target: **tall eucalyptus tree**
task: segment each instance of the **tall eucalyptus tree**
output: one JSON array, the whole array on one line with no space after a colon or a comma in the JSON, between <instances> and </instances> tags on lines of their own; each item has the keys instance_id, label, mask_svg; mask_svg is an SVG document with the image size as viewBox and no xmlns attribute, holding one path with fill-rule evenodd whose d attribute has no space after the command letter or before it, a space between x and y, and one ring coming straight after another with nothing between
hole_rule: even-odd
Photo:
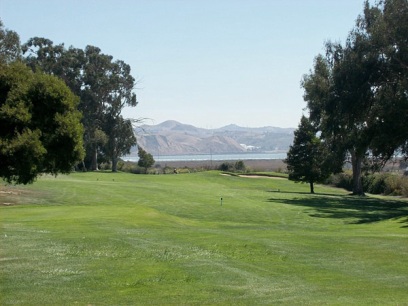
<instances>
[{"instance_id":1,"label":"tall eucalyptus tree","mask_svg":"<svg viewBox=\"0 0 408 306\"><path fill-rule=\"evenodd\" d=\"M363 159L369 154L373 154L387 160L395 151L407 144L408 134L408 127L406 123L408 119L408 57L407 53L408 21L408 2L404 0L385 0L378 2L376 6L371 6L366 0L364 14L357 19L356 25L349 35L345 44L327 42L325 56L320 55L316 57L314 68L310 73L303 78L302 85L305 91L304 99L307 103L311 119L321 132L321 137L333 145L333 149L339 152L338 157L347 152L351 155L353 171L353 194L364 194L361 182L361 168Z\"/></svg>"},{"instance_id":2,"label":"tall eucalyptus tree","mask_svg":"<svg viewBox=\"0 0 408 306\"><path fill-rule=\"evenodd\" d=\"M44 71L58 76L63 79L76 95L80 97L79 109L83 114L82 122L85 128L84 139L87 155L86 159L89 163L91 170L98 170L98 153L103 152L111 161L115 171L118 157L125 152L129 151L131 147L136 144L136 137L130 135L129 124L122 124L123 119L121 113L125 106L136 107L137 101L134 92L135 81L131 74L130 66L119 60L114 61L112 56L103 54L99 48L94 46L88 46L83 50L71 47L67 50L63 44L55 45L48 39L35 37L31 39L23 46L23 50L26 55L26 60L33 69L39 68ZM121 133L128 136L127 147L123 148L123 142L116 141Z\"/></svg>"}]
</instances>

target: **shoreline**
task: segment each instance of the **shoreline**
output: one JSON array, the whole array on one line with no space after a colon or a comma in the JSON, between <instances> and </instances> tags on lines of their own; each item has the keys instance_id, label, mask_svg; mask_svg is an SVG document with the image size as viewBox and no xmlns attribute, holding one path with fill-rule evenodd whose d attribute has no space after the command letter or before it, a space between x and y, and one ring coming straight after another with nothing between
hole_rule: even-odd
<instances>
[{"instance_id":1,"label":"shoreline","mask_svg":"<svg viewBox=\"0 0 408 306\"><path fill-rule=\"evenodd\" d=\"M195 168L216 169L223 163L234 163L241 160L238 159L236 160L207 160L185 161L156 161L153 167L159 167L182 168ZM286 170L286 165L283 161L283 159L250 159L246 160L242 160L247 168L251 169L253 171L281 171Z\"/></svg>"}]
</instances>

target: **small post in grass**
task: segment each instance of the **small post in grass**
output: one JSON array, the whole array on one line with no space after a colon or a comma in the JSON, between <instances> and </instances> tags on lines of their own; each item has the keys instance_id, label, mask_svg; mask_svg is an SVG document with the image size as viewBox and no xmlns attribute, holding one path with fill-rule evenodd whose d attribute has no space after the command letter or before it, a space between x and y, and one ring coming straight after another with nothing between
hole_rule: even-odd
<instances>
[{"instance_id":1,"label":"small post in grass","mask_svg":"<svg viewBox=\"0 0 408 306\"><path fill-rule=\"evenodd\" d=\"M223 200L222 196L220 199L220 206L222 206Z\"/></svg>"}]
</instances>

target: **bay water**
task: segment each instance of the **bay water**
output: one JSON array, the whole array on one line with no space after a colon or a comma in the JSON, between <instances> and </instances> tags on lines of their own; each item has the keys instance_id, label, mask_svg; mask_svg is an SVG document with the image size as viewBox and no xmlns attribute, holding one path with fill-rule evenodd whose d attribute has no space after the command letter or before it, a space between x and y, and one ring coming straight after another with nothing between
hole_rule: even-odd
<instances>
[{"instance_id":1,"label":"bay water","mask_svg":"<svg viewBox=\"0 0 408 306\"><path fill-rule=\"evenodd\" d=\"M193 155L195 154L183 155L155 155L153 156L156 162L165 161L207 161L240 160L258 160L281 159L285 159L287 154L286 152L280 152L258 153L252 153L219 154L201 154ZM122 157L123 160L137 162L139 159L138 155L134 156L131 155Z\"/></svg>"}]
</instances>

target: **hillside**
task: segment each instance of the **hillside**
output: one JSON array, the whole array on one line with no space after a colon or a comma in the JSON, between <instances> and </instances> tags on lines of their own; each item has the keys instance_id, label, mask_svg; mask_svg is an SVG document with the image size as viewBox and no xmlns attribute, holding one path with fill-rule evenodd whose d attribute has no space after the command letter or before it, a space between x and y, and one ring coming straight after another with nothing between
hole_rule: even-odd
<instances>
[{"instance_id":1,"label":"hillside","mask_svg":"<svg viewBox=\"0 0 408 306\"><path fill-rule=\"evenodd\" d=\"M148 151L154 154L169 155L196 154L207 154L210 152L214 154L241 153L250 151L254 152L287 151L293 140L293 128L266 127L254 128L241 127L233 124L217 129L205 129L196 127L171 120L155 125L143 125L136 131L138 144ZM136 149L132 151L135 153Z\"/></svg>"}]
</instances>

